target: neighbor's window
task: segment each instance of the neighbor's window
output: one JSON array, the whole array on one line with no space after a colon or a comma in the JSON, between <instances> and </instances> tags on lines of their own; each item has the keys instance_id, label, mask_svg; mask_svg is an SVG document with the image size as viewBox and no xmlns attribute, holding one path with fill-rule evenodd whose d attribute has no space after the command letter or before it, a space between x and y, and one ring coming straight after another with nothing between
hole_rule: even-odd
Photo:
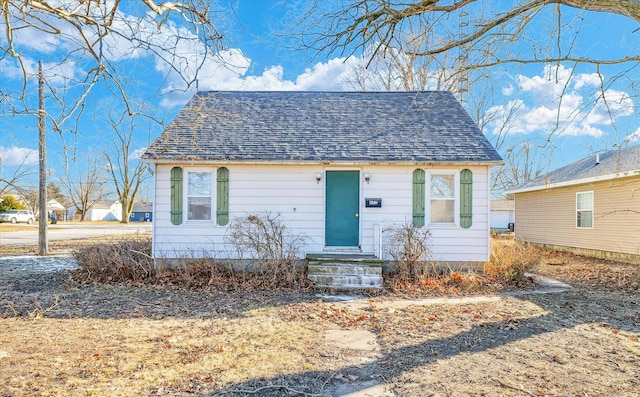
<instances>
[{"instance_id":1,"label":"neighbor's window","mask_svg":"<svg viewBox=\"0 0 640 397\"><path fill-rule=\"evenodd\" d=\"M576 194L576 212L577 228L593 228L594 199L593 192L591 191L589 192L581 192Z\"/></svg>"},{"instance_id":2,"label":"neighbor's window","mask_svg":"<svg viewBox=\"0 0 640 397\"><path fill-rule=\"evenodd\" d=\"M188 198L188 220L211 220L212 196L212 177L211 172L188 172L188 190L187 194Z\"/></svg>"},{"instance_id":3,"label":"neighbor's window","mask_svg":"<svg viewBox=\"0 0 640 397\"><path fill-rule=\"evenodd\" d=\"M435 223L454 223L455 219L455 176L452 174L432 174L430 180L430 222Z\"/></svg>"}]
</instances>

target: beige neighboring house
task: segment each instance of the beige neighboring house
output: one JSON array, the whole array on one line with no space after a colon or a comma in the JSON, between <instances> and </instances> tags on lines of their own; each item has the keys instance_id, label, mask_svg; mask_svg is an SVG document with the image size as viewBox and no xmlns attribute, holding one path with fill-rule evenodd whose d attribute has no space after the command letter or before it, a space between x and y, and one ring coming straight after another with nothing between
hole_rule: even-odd
<instances>
[{"instance_id":1,"label":"beige neighboring house","mask_svg":"<svg viewBox=\"0 0 640 397\"><path fill-rule=\"evenodd\" d=\"M611 259L640 264L640 144L626 148L593 155L556 170L507 192L515 195L515 236L518 241L526 241L538 246L606 259Z\"/></svg>"},{"instance_id":2,"label":"beige neighboring house","mask_svg":"<svg viewBox=\"0 0 640 397\"><path fill-rule=\"evenodd\" d=\"M106 200L104 201L99 201L93 204L87 212L84 221L97 221L101 220L108 221L122 220L122 204L117 200ZM79 220L80 218L80 211L74 206L67 208L67 213L68 219Z\"/></svg>"}]
</instances>

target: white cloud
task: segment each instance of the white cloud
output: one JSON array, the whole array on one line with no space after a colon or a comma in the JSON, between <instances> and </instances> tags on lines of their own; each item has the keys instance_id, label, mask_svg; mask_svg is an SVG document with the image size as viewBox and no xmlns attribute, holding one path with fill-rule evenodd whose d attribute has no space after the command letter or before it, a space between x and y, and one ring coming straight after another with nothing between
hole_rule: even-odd
<instances>
[{"instance_id":1,"label":"white cloud","mask_svg":"<svg viewBox=\"0 0 640 397\"><path fill-rule=\"evenodd\" d=\"M574 89L580 89L586 86L599 86L601 83L601 76L596 73L589 74L579 74L574 80Z\"/></svg>"},{"instance_id":2,"label":"white cloud","mask_svg":"<svg viewBox=\"0 0 640 397\"><path fill-rule=\"evenodd\" d=\"M502 95L507 96L512 96L515 91L515 89L512 84L510 84L502 88Z\"/></svg>"},{"instance_id":3,"label":"white cloud","mask_svg":"<svg viewBox=\"0 0 640 397\"><path fill-rule=\"evenodd\" d=\"M244 56L239 49L230 49L209 57L202 62L198 74L198 89L203 90L264 90L281 91L304 90L340 91L352 89L350 82L354 73L353 62L360 62L356 59L335 58L325 63L321 62L306 70L293 81L283 79L284 71L282 66L271 66L258 75L246 75L251 63L250 59ZM196 72L195 63L182 60L196 60L196 49L192 48L192 54L187 49L182 53L182 57L178 59L178 66L159 63L155 67L163 73L167 73L167 83L163 91L166 95L161 102L161 106L168 107L183 105L194 93L196 89L194 86L187 88L185 79L181 76L193 76ZM177 71L182 70L182 74Z\"/></svg>"},{"instance_id":4,"label":"white cloud","mask_svg":"<svg viewBox=\"0 0 640 397\"><path fill-rule=\"evenodd\" d=\"M32 149L26 148L17 147L13 146L8 148L0 147L0 160L1 164L8 166L33 165L38 163L38 152Z\"/></svg>"},{"instance_id":5,"label":"white cloud","mask_svg":"<svg viewBox=\"0 0 640 397\"><path fill-rule=\"evenodd\" d=\"M609 89L603 93L599 91L600 77L596 74L574 74L572 70L561 65L546 65L541 74L536 76L518 75L515 79L517 83L516 93L521 101L512 101L506 104L493 107L488 111L488 130L494 134L504 133L521 134L537 133L562 135L602 137L605 133L605 129L620 118L632 115L634 111L634 102L626 92ZM511 88L502 93L511 93Z\"/></svg>"},{"instance_id":6,"label":"white cloud","mask_svg":"<svg viewBox=\"0 0 640 397\"><path fill-rule=\"evenodd\" d=\"M69 83L77 80L84 72L80 67L79 69L74 61L68 60L64 63L46 62L43 63L43 74L45 79L49 85L57 87L63 87L70 88ZM38 72L38 61L32 58L26 57L22 57L24 71L16 59L6 60L0 60L0 71L4 77L12 79L22 79L25 74L29 78L36 79Z\"/></svg>"},{"instance_id":7,"label":"white cloud","mask_svg":"<svg viewBox=\"0 0 640 397\"><path fill-rule=\"evenodd\" d=\"M638 128L635 132L629 135L625 138L625 141L630 142L640 142L640 128Z\"/></svg>"},{"instance_id":8,"label":"white cloud","mask_svg":"<svg viewBox=\"0 0 640 397\"><path fill-rule=\"evenodd\" d=\"M41 30L26 26L20 29L13 29L12 34L12 38L14 47L19 49L25 47L30 50L45 53L52 53L58 50L61 43L61 39L62 35L48 34L43 33ZM4 23L0 24L4 30Z\"/></svg>"},{"instance_id":9,"label":"white cloud","mask_svg":"<svg viewBox=\"0 0 640 397\"><path fill-rule=\"evenodd\" d=\"M586 120L589 123L593 123L607 125L611 125L616 118L633 115L634 105L633 101L627 93L610 89L604 92L604 96L596 98L596 104L592 110L589 113ZM607 101L603 100L604 97Z\"/></svg>"},{"instance_id":10,"label":"white cloud","mask_svg":"<svg viewBox=\"0 0 640 397\"><path fill-rule=\"evenodd\" d=\"M144 148L139 148L135 150L130 153L129 158L132 160L139 160L143 154L144 154L147 149L146 147L142 147Z\"/></svg>"},{"instance_id":11,"label":"white cloud","mask_svg":"<svg viewBox=\"0 0 640 397\"><path fill-rule=\"evenodd\" d=\"M301 90L306 90L340 91L345 89L349 79L353 76L354 72L350 62L346 62L345 58L334 58L325 63L319 62L311 69L306 69L304 73L298 76L296 80L296 84Z\"/></svg>"},{"instance_id":12,"label":"white cloud","mask_svg":"<svg viewBox=\"0 0 640 397\"><path fill-rule=\"evenodd\" d=\"M568 81L571 77L571 70L566 68L562 65L545 65L542 75L530 77L522 75L517 75L516 80L518 87L521 91L528 92L540 99L545 98L551 98L556 99L562 94L566 87Z\"/></svg>"}]
</instances>

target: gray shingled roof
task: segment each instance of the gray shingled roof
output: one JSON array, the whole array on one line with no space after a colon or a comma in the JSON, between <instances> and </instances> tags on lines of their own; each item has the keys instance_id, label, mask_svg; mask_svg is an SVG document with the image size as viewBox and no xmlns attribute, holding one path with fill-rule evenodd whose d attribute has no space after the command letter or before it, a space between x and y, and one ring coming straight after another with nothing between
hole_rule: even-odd
<instances>
[{"instance_id":1,"label":"gray shingled roof","mask_svg":"<svg viewBox=\"0 0 640 397\"><path fill-rule=\"evenodd\" d=\"M273 162L286 161L314 162L341 161L368 162L475 162L500 163L502 159L451 93L447 92L198 92L179 113L165 131L147 150L142 159L152 162L209 161L250 162L259 161Z\"/></svg>"},{"instance_id":2,"label":"gray shingled roof","mask_svg":"<svg viewBox=\"0 0 640 397\"><path fill-rule=\"evenodd\" d=\"M135 202L133 208L132 207L132 212L152 212L153 208L153 204L150 202Z\"/></svg>"},{"instance_id":3,"label":"gray shingled roof","mask_svg":"<svg viewBox=\"0 0 640 397\"><path fill-rule=\"evenodd\" d=\"M640 175L640 144L626 148L607 151L603 153L588 156L580 160L555 170L548 173L506 192L507 193L522 191L536 190L557 184L568 185L591 179L616 175L622 176L626 173L635 172L636 175Z\"/></svg>"}]
</instances>

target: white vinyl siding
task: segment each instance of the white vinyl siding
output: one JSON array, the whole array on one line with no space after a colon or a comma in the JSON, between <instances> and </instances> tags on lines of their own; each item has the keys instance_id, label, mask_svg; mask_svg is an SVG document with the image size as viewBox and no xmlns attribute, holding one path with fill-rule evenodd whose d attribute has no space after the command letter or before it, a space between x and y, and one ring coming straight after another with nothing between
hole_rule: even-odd
<instances>
[{"instance_id":1,"label":"white vinyl siding","mask_svg":"<svg viewBox=\"0 0 640 397\"><path fill-rule=\"evenodd\" d=\"M580 192L576 193L576 226L579 228L593 228L594 200L594 195L593 190L589 192Z\"/></svg>"},{"instance_id":2,"label":"white vinyl siding","mask_svg":"<svg viewBox=\"0 0 640 397\"><path fill-rule=\"evenodd\" d=\"M155 175L154 255L161 257L190 257L206 255L217 257L232 258L236 255L234 247L228 240L227 229L236 218L267 211L282 221L291 233L305 236L305 244L300 248L299 256L303 257L308 253L318 253L324 251L325 189L325 180L316 181L316 174L334 170L359 170L361 174L367 173L371 174L370 183L360 183L360 245L363 254L373 254L381 236L376 234L375 230L381 230L383 235L392 227L405 224L412 224L413 213L413 174L415 166L370 165L344 167L316 165L262 165L224 164L229 171L229 225L217 226L204 222L185 222L177 227L170 223L170 169L174 166L158 164ZM489 258L489 209L488 166L466 167L458 169L435 167L424 168L428 174L441 175L454 175L464 168L469 168L473 173L473 225L467 229L459 227L454 223L444 224L448 227L425 225L430 231L431 259L442 261L483 262ZM381 208L365 207L364 198L382 198ZM217 165L213 164L208 170L215 176ZM454 186L458 195L458 181L456 176ZM187 173L194 170L185 166L185 181ZM457 220L457 199L454 208ZM212 201L212 209L217 206ZM212 197L217 197L214 190Z\"/></svg>"}]
</instances>

